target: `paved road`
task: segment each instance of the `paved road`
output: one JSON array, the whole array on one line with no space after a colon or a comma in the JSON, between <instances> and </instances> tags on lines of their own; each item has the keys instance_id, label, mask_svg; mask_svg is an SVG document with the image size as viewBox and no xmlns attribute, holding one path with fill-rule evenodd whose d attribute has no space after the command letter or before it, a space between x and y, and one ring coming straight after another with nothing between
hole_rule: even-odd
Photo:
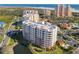
<instances>
[{"instance_id":1,"label":"paved road","mask_svg":"<svg viewBox=\"0 0 79 59\"><path fill-rule=\"evenodd\" d=\"M14 54L13 47L14 49L14 45L15 46L19 43L16 42L15 44L8 46L7 46L2 49L2 53L5 54Z\"/></svg>"},{"instance_id":2,"label":"paved road","mask_svg":"<svg viewBox=\"0 0 79 59\"><path fill-rule=\"evenodd\" d=\"M73 54L79 54L79 48L77 48L77 49L73 51Z\"/></svg>"}]
</instances>

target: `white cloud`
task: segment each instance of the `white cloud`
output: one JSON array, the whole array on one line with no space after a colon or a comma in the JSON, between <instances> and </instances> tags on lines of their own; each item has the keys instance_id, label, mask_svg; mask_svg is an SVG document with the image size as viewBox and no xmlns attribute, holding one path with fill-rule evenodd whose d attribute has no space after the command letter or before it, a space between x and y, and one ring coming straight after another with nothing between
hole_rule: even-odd
<instances>
[{"instance_id":1,"label":"white cloud","mask_svg":"<svg viewBox=\"0 0 79 59\"><path fill-rule=\"evenodd\" d=\"M79 10L74 8L72 8L72 12L79 12Z\"/></svg>"}]
</instances>

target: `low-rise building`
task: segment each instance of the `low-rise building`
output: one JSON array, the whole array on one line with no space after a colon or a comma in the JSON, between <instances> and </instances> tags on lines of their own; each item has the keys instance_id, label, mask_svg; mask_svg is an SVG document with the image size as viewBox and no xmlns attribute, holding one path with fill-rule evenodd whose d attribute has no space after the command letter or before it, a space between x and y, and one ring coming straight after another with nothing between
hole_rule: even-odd
<instances>
[{"instance_id":1,"label":"low-rise building","mask_svg":"<svg viewBox=\"0 0 79 59\"><path fill-rule=\"evenodd\" d=\"M77 29L75 28L79 29L79 23L71 23L72 27L72 28Z\"/></svg>"},{"instance_id":2,"label":"low-rise building","mask_svg":"<svg viewBox=\"0 0 79 59\"><path fill-rule=\"evenodd\" d=\"M64 40L60 39L59 40L58 39L56 43L61 46L64 46L65 44Z\"/></svg>"},{"instance_id":3,"label":"low-rise building","mask_svg":"<svg viewBox=\"0 0 79 59\"><path fill-rule=\"evenodd\" d=\"M57 39L57 44L63 48L66 49L68 49L70 45L65 43L65 41L61 39L59 39L58 41Z\"/></svg>"},{"instance_id":4,"label":"low-rise building","mask_svg":"<svg viewBox=\"0 0 79 59\"><path fill-rule=\"evenodd\" d=\"M72 26L69 24L65 23L61 23L60 25L59 23L59 27L63 29L71 29Z\"/></svg>"}]
</instances>

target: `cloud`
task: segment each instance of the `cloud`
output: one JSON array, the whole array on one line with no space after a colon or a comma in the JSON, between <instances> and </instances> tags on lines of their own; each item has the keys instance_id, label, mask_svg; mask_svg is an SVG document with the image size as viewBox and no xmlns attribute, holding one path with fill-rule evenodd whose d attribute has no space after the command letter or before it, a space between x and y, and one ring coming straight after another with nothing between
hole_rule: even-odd
<instances>
[{"instance_id":1,"label":"cloud","mask_svg":"<svg viewBox=\"0 0 79 59\"><path fill-rule=\"evenodd\" d=\"M72 8L72 12L79 12L79 10L74 8Z\"/></svg>"}]
</instances>

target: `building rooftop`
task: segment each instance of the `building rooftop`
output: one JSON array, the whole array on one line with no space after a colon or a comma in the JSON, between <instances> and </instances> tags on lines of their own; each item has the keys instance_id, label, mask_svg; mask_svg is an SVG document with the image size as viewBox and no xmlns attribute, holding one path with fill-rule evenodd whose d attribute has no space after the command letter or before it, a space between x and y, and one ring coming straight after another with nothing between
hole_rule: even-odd
<instances>
[{"instance_id":1,"label":"building rooftop","mask_svg":"<svg viewBox=\"0 0 79 59\"><path fill-rule=\"evenodd\" d=\"M29 26L30 24L33 28L36 27L38 28L36 29L44 29L45 31L45 29L49 31L50 31L56 28L56 25L52 25L51 23L45 22L34 22L27 20L23 22L23 24L27 24Z\"/></svg>"}]
</instances>

